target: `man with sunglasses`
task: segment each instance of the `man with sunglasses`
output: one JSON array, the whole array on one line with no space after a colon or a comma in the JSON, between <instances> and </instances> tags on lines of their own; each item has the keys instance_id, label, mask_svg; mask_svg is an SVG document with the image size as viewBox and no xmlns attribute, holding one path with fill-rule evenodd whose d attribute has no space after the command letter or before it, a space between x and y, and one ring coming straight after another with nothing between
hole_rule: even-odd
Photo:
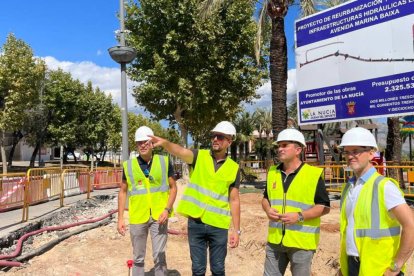
<instances>
[{"instance_id":1,"label":"man with sunglasses","mask_svg":"<svg viewBox=\"0 0 414 276\"><path fill-rule=\"evenodd\" d=\"M121 235L125 235L126 229L123 216L126 202L127 194L129 197L129 221L130 233L133 249L134 264L132 271L132 275L137 276L144 276L145 272L144 264L148 232L151 234L155 276L164 276L168 275L165 250L167 241L168 219L172 213L172 208L176 197L177 189L174 177L174 172L173 167L167 156L153 154L153 147L149 137L155 134L148 126L141 126L136 130L135 137L136 145L139 156L123 162L123 180L119 191L118 214L118 225L117 230Z\"/></svg>"},{"instance_id":2,"label":"man with sunglasses","mask_svg":"<svg viewBox=\"0 0 414 276\"><path fill-rule=\"evenodd\" d=\"M171 154L177 156L191 166L190 182L184 192L183 196L178 205L177 212L188 218L188 236L192 265L192 275L205 275L207 263L207 249L209 248L210 269L213 276L225 275L225 260L227 252L228 231L231 226L229 244L233 249L239 245L240 226L240 207L239 190L240 180L239 165L227 156L227 150L230 146L236 134L236 130L232 123L222 120L211 132L211 150L190 150L161 138L153 136L151 141L154 142L154 146L161 146Z\"/></svg>"},{"instance_id":3,"label":"man with sunglasses","mask_svg":"<svg viewBox=\"0 0 414 276\"><path fill-rule=\"evenodd\" d=\"M378 148L375 138L366 128L357 127L349 130L345 133L339 146L343 151L348 166L352 169L354 176L344 185L341 197L341 252L340 256L341 272L343 276L370 275L404 275L405 263L414 250L414 216L404 198L404 194L399 188L398 182L393 179L385 177L378 173L371 163L375 153Z\"/></svg>"},{"instance_id":4,"label":"man with sunglasses","mask_svg":"<svg viewBox=\"0 0 414 276\"><path fill-rule=\"evenodd\" d=\"M264 276L284 275L289 263L291 267L292 276L310 276L312 259L319 242L320 224L320 216L329 213L330 203L323 178L323 170L304 163L299 159L306 145L304 135L296 129L289 128L280 132L275 143L280 164L269 168L267 179L267 185L262 202L262 206L269 219L268 236L268 242L266 246L266 257L264 267Z\"/></svg>"}]
</instances>

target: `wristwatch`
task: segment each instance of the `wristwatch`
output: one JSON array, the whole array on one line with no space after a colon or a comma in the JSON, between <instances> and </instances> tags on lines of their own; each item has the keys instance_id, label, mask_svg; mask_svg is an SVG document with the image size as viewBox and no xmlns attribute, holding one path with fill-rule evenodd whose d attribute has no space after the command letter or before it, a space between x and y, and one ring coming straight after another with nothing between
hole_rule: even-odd
<instances>
[{"instance_id":1,"label":"wristwatch","mask_svg":"<svg viewBox=\"0 0 414 276\"><path fill-rule=\"evenodd\" d=\"M167 208L164 208L165 211L166 209L168 213L171 214L172 210L172 208L165 207Z\"/></svg>"},{"instance_id":2,"label":"wristwatch","mask_svg":"<svg viewBox=\"0 0 414 276\"><path fill-rule=\"evenodd\" d=\"M238 230L236 231L239 236L241 235L242 231L240 230Z\"/></svg>"},{"instance_id":3,"label":"wristwatch","mask_svg":"<svg viewBox=\"0 0 414 276\"><path fill-rule=\"evenodd\" d=\"M298 222L303 222L304 220L303 214L300 212L298 212Z\"/></svg>"},{"instance_id":4,"label":"wristwatch","mask_svg":"<svg viewBox=\"0 0 414 276\"><path fill-rule=\"evenodd\" d=\"M390 270L393 272L397 272L401 270L401 269L398 265L396 261L392 261L394 262L391 264Z\"/></svg>"}]
</instances>

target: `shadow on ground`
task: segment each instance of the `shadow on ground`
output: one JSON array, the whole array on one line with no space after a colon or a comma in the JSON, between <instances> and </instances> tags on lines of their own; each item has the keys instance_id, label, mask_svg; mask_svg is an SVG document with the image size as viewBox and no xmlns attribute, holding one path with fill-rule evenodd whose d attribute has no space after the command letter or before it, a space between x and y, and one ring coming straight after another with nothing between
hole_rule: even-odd
<instances>
[{"instance_id":1,"label":"shadow on ground","mask_svg":"<svg viewBox=\"0 0 414 276\"><path fill-rule=\"evenodd\" d=\"M174 269L172 270L168 269L168 274L166 275L171 276L181 276L180 272ZM145 271L145 276L155 276L155 272L153 267L150 271L146 272Z\"/></svg>"}]
</instances>

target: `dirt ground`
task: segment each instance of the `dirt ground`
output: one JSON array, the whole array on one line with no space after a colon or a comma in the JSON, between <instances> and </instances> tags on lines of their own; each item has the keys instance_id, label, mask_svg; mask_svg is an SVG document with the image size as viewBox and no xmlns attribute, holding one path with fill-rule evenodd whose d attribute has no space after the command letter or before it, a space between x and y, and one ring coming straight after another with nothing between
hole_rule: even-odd
<instances>
[{"instance_id":1,"label":"dirt ground","mask_svg":"<svg viewBox=\"0 0 414 276\"><path fill-rule=\"evenodd\" d=\"M121 237L116 230L116 215L110 224L100 228L95 229L70 237L42 255L32 259L21 268L14 268L7 272L7 275L66 275L70 276L87 275L128 275L127 260L131 258L132 250L129 236ZM262 210L260 202L262 197L260 193L241 194L242 218L242 233L240 245L237 249L229 249L226 261L226 271L227 275L257 276L262 274L265 255L265 249L267 230L267 219L265 214ZM321 235L320 245L313 259L312 270L312 276L325 275L336 275L338 270L339 244L339 210L337 202L332 202L332 208L330 213L322 218ZM167 250L167 258L169 275L191 275L191 264L186 235L169 235ZM178 216L169 223L169 228L182 232L186 232L186 220ZM153 275L150 243L148 241L146 264L147 276ZM414 257L412 256L409 262L409 268L406 275L414 275ZM183 185L179 185L179 195ZM291 275L289 270L285 275Z\"/></svg>"}]
</instances>

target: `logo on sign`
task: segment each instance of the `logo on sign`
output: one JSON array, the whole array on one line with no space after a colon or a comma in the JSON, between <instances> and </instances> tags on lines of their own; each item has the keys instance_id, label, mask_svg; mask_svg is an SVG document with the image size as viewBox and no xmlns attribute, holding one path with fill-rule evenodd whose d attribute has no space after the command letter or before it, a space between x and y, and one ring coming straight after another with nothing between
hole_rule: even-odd
<instances>
[{"instance_id":1,"label":"logo on sign","mask_svg":"<svg viewBox=\"0 0 414 276\"><path fill-rule=\"evenodd\" d=\"M302 121L316 120L319 119L336 118L336 106L334 105L329 105L325 106L321 106L312 108L309 108L301 110L301 117Z\"/></svg>"},{"instance_id":2,"label":"logo on sign","mask_svg":"<svg viewBox=\"0 0 414 276\"><path fill-rule=\"evenodd\" d=\"M346 103L347 107L347 111L349 115L351 115L355 114L356 111L355 108L356 103L352 101Z\"/></svg>"}]
</instances>

